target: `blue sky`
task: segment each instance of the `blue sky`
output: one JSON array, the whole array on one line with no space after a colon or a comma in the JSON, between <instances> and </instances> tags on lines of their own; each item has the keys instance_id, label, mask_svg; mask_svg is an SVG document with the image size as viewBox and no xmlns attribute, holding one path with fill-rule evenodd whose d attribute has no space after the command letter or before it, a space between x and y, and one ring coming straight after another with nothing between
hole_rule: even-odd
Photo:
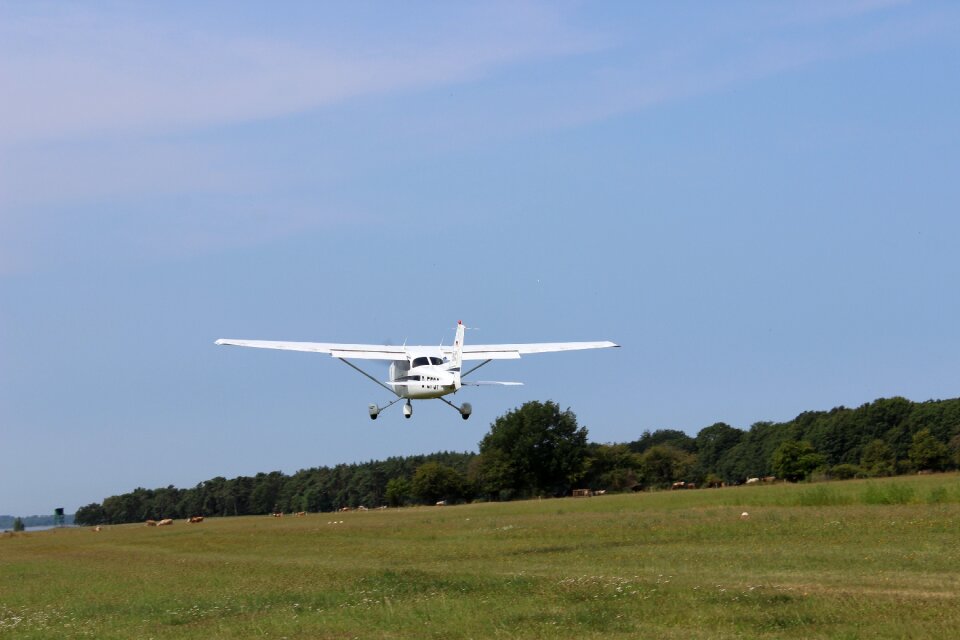
<instances>
[{"instance_id":1,"label":"blue sky","mask_svg":"<svg viewBox=\"0 0 960 640\"><path fill-rule=\"evenodd\" d=\"M960 388L960 257L960 7L951 2L850 1L785 3L291 3L284 6L228 3L80 4L0 2L0 513L26 515L79 506L139 487L190 486L207 479L447 450L474 450L494 418L530 399L552 399L575 411L595 442L626 442L659 427L695 432L721 419L738 427L899 394L914 400L956 397ZM480 329L467 334L473 343L614 339L621 350L547 355L487 366L483 378L525 381L526 387L465 390L475 414L467 423L440 402L418 403L409 422L396 407L372 423L365 405L386 400L385 392L334 360L310 354L216 348L216 338L449 344L457 319Z\"/></svg>"}]
</instances>

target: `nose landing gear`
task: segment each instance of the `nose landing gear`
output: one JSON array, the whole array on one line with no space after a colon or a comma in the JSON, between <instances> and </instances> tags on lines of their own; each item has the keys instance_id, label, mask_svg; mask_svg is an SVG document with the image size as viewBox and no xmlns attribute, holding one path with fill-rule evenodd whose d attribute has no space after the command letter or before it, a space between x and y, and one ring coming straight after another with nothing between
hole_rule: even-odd
<instances>
[{"instance_id":1,"label":"nose landing gear","mask_svg":"<svg viewBox=\"0 0 960 640\"><path fill-rule=\"evenodd\" d=\"M403 410L404 417L408 419L411 418L413 412L413 408L410 400L407 400L406 404L404 405Z\"/></svg>"}]
</instances>

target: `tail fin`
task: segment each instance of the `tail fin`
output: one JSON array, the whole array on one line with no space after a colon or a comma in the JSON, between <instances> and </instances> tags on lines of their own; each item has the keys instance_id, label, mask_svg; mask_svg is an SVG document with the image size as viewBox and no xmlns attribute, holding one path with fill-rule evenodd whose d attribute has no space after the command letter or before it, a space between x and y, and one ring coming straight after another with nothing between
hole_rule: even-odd
<instances>
[{"instance_id":1,"label":"tail fin","mask_svg":"<svg viewBox=\"0 0 960 640\"><path fill-rule=\"evenodd\" d=\"M462 321L458 321L455 339L452 354L452 368L457 371L461 370L462 362L462 353L465 328Z\"/></svg>"}]
</instances>

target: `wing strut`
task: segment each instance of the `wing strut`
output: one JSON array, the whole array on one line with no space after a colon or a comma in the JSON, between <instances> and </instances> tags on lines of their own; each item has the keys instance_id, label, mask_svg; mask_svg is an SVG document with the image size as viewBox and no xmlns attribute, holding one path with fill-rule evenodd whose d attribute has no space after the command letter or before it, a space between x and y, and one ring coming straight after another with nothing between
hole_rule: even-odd
<instances>
[{"instance_id":1,"label":"wing strut","mask_svg":"<svg viewBox=\"0 0 960 640\"><path fill-rule=\"evenodd\" d=\"M461 379L466 376L488 363L491 362L491 359L488 359L475 366L470 369L466 372L461 375Z\"/></svg>"},{"instance_id":2,"label":"wing strut","mask_svg":"<svg viewBox=\"0 0 960 640\"><path fill-rule=\"evenodd\" d=\"M399 397L399 394L391 388L365 371L361 369L355 365L344 358L337 358L342 362L346 364L371 380L382 387L386 389L391 393Z\"/></svg>"}]
</instances>

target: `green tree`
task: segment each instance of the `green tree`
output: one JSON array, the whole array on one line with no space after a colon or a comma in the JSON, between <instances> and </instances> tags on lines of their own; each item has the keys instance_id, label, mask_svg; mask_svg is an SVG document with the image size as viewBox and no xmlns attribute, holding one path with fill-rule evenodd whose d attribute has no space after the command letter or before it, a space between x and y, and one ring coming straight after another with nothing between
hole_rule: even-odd
<instances>
[{"instance_id":1,"label":"green tree","mask_svg":"<svg viewBox=\"0 0 960 640\"><path fill-rule=\"evenodd\" d=\"M952 437L948 444L948 449L950 453L952 463L954 467L960 467L960 434L959 434Z\"/></svg>"},{"instance_id":2,"label":"green tree","mask_svg":"<svg viewBox=\"0 0 960 640\"><path fill-rule=\"evenodd\" d=\"M915 469L940 471L946 467L949 461L949 451L945 445L932 435L930 429L924 428L914 434L909 452L909 458Z\"/></svg>"},{"instance_id":3,"label":"green tree","mask_svg":"<svg viewBox=\"0 0 960 640\"><path fill-rule=\"evenodd\" d=\"M417 468L410 485L411 492L424 503L431 504L443 500L455 501L461 498L464 487L464 477L454 469L446 465L436 462L428 462Z\"/></svg>"},{"instance_id":4,"label":"green tree","mask_svg":"<svg viewBox=\"0 0 960 640\"><path fill-rule=\"evenodd\" d=\"M21 532L25 530L25 526L23 521L21 517L16 517L13 522L13 532Z\"/></svg>"},{"instance_id":5,"label":"green tree","mask_svg":"<svg viewBox=\"0 0 960 640\"><path fill-rule=\"evenodd\" d=\"M743 440L744 432L722 422L718 422L701 430L695 438L697 458L697 471L702 481L708 474L719 474L719 463L726 453Z\"/></svg>"},{"instance_id":6,"label":"green tree","mask_svg":"<svg viewBox=\"0 0 960 640\"><path fill-rule=\"evenodd\" d=\"M816 452L810 442L789 440L782 443L775 451L771 459L771 467L776 475L792 482L796 482L805 478L815 469L824 463L824 456Z\"/></svg>"},{"instance_id":7,"label":"green tree","mask_svg":"<svg viewBox=\"0 0 960 640\"><path fill-rule=\"evenodd\" d=\"M484 459L484 484L487 490L492 489L491 480L496 480L499 491L507 490L515 495L564 494L584 475L587 453L587 430L577 425L576 415L570 410L561 411L557 403L532 401L496 419L489 432L480 443L480 452Z\"/></svg>"},{"instance_id":8,"label":"green tree","mask_svg":"<svg viewBox=\"0 0 960 640\"><path fill-rule=\"evenodd\" d=\"M259 473L255 476L252 490L249 495L249 508L251 514L266 514L283 507L278 504L283 478L282 472L275 471L268 474Z\"/></svg>"},{"instance_id":9,"label":"green tree","mask_svg":"<svg viewBox=\"0 0 960 640\"><path fill-rule=\"evenodd\" d=\"M860 462L861 469L869 476L889 476L894 474L896 467L895 451L883 440L877 439L870 442L864 447Z\"/></svg>"},{"instance_id":10,"label":"green tree","mask_svg":"<svg viewBox=\"0 0 960 640\"><path fill-rule=\"evenodd\" d=\"M697 443L694 439L682 431L671 429L660 429L653 432L645 431L638 440L628 443L628 447L635 453L643 453L653 446L662 445L669 445L675 448L692 453L696 451Z\"/></svg>"},{"instance_id":11,"label":"green tree","mask_svg":"<svg viewBox=\"0 0 960 640\"><path fill-rule=\"evenodd\" d=\"M673 482L687 479L696 462L696 456L668 444L664 444L651 447L641 455L642 472L645 483L652 486L666 487Z\"/></svg>"},{"instance_id":12,"label":"green tree","mask_svg":"<svg viewBox=\"0 0 960 640\"><path fill-rule=\"evenodd\" d=\"M410 486L410 482L401 477L390 478L386 485L385 498L389 506L394 507L399 507L406 503L407 497L411 492Z\"/></svg>"},{"instance_id":13,"label":"green tree","mask_svg":"<svg viewBox=\"0 0 960 640\"><path fill-rule=\"evenodd\" d=\"M468 472L469 481L477 490L481 494L497 500L509 500L516 496L516 490L514 486L514 472L507 453L500 449L489 448L476 458L470 466Z\"/></svg>"},{"instance_id":14,"label":"green tree","mask_svg":"<svg viewBox=\"0 0 960 640\"><path fill-rule=\"evenodd\" d=\"M587 471L583 481L584 485L592 489L603 489L613 491L620 491L631 488L638 484L641 473L642 464L640 455L633 453L627 445L593 444L589 448Z\"/></svg>"},{"instance_id":15,"label":"green tree","mask_svg":"<svg viewBox=\"0 0 960 640\"><path fill-rule=\"evenodd\" d=\"M74 521L76 525L91 526L107 523L106 514L102 506L98 503L92 503L78 509L75 515Z\"/></svg>"}]
</instances>

